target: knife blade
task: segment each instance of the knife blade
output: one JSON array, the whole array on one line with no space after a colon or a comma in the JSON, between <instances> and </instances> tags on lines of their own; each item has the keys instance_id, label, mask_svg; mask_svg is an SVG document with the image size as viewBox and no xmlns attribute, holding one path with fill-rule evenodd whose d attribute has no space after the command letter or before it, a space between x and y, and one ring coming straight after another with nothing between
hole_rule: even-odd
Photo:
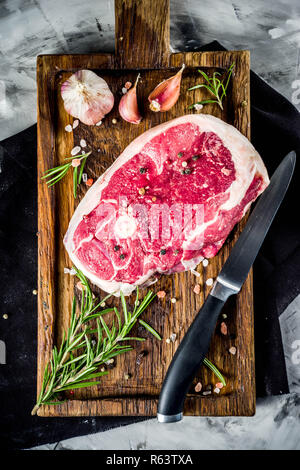
<instances>
[{"instance_id":1,"label":"knife blade","mask_svg":"<svg viewBox=\"0 0 300 470\"><path fill-rule=\"evenodd\" d=\"M210 341L219 315L228 297L239 292L259 251L265 237L286 193L294 171L296 159L295 152L291 151L283 160L273 174L269 185L260 197L243 230L218 276L210 293L179 346L172 360L163 383L159 399L157 417L159 422L173 422L182 420L184 400L194 376L202 362L209 347Z\"/></svg>"}]
</instances>

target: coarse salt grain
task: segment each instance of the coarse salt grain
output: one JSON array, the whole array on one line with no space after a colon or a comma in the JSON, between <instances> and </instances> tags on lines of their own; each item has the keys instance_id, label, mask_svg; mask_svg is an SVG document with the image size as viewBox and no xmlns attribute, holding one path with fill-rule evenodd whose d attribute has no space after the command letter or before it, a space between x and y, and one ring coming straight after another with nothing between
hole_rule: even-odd
<instances>
[{"instance_id":1,"label":"coarse salt grain","mask_svg":"<svg viewBox=\"0 0 300 470\"><path fill-rule=\"evenodd\" d=\"M96 126L100 126L102 123L102 121L100 121L96 123Z\"/></svg>"},{"instance_id":2,"label":"coarse salt grain","mask_svg":"<svg viewBox=\"0 0 300 470\"><path fill-rule=\"evenodd\" d=\"M87 173L83 173L82 176L82 180L85 184L87 181Z\"/></svg>"},{"instance_id":3,"label":"coarse salt grain","mask_svg":"<svg viewBox=\"0 0 300 470\"><path fill-rule=\"evenodd\" d=\"M185 161L182 162L182 167L187 167L187 162Z\"/></svg>"},{"instance_id":4,"label":"coarse salt grain","mask_svg":"<svg viewBox=\"0 0 300 470\"><path fill-rule=\"evenodd\" d=\"M176 298L171 298L171 303L175 304L177 302Z\"/></svg>"},{"instance_id":5,"label":"coarse salt grain","mask_svg":"<svg viewBox=\"0 0 300 470\"><path fill-rule=\"evenodd\" d=\"M197 111L199 111L203 109L203 105L202 104L198 104L198 103L194 105L194 109Z\"/></svg>"},{"instance_id":6,"label":"coarse salt grain","mask_svg":"<svg viewBox=\"0 0 300 470\"><path fill-rule=\"evenodd\" d=\"M71 155L74 156L80 152L81 148L80 146L75 146L71 151Z\"/></svg>"},{"instance_id":7,"label":"coarse salt grain","mask_svg":"<svg viewBox=\"0 0 300 470\"><path fill-rule=\"evenodd\" d=\"M198 382L195 387L195 389L194 387L195 392L199 393L202 389L202 385L201 382Z\"/></svg>"},{"instance_id":8,"label":"coarse salt grain","mask_svg":"<svg viewBox=\"0 0 300 470\"><path fill-rule=\"evenodd\" d=\"M86 139L81 139L80 142L80 146L84 148L88 145L87 144L85 140Z\"/></svg>"},{"instance_id":9,"label":"coarse salt grain","mask_svg":"<svg viewBox=\"0 0 300 470\"><path fill-rule=\"evenodd\" d=\"M171 342L170 338L167 338L166 340L166 344L167 342L168 344Z\"/></svg>"},{"instance_id":10,"label":"coarse salt grain","mask_svg":"<svg viewBox=\"0 0 300 470\"><path fill-rule=\"evenodd\" d=\"M113 124L116 124L117 123L117 119L113 118L112 121Z\"/></svg>"},{"instance_id":11,"label":"coarse salt grain","mask_svg":"<svg viewBox=\"0 0 300 470\"><path fill-rule=\"evenodd\" d=\"M66 126L65 127L65 131L68 132L72 132L73 129L71 125L70 124Z\"/></svg>"},{"instance_id":12,"label":"coarse salt grain","mask_svg":"<svg viewBox=\"0 0 300 470\"><path fill-rule=\"evenodd\" d=\"M176 339L177 336L176 333L172 333L170 336L170 340L174 343Z\"/></svg>"},{"instance_id":13,"label":"coarse salt grain","mask_svg":"<svg viewBox=\"0 0 300 470\"><path fill-rule=\"evenodd\" d=\"M32 292L33 295L37 295L37 293L38 293L36 289L35 288Z\"/></svg>"},{"instance_id":14,"label":"coarse salt grain","mask_svg":"<svg viewBox=\"0 0 300 470\"><path fill-rule=\"evenodd\" d=\"M106 304L104 301L99 305L102 307L104 307Z\"/></svg>"},{"instance_id":15,"label":"coarse salt grain","mask_svg":"<svg viewBox=\"0 0 300 470\"><path fill-rule=\"evenodd\" d=\"M212 394L211 393L211 391L204 391L203 394L204 396Z\"/></svg>"},{"instance_id":16,"label":"coarse salt grain","mask_svg":"<svg viewBox=\"0 0 300 470\"><path fill-rule=\"evenodd\" d=\"M4 320L8 319L8 314L3 314L3 319L6 319Z\"/></svg>"},{"instance_id":17,"label":"coarse salt grain","mask_svg":"<svg viewBox=\"0 0 300 470\"><path fill-rule=\"evenodd\" d=\"M209 263L207 259L205 259L202 261L202 265L205 267L207 267Z\"/></svg>"},{"instance_id":18,"label":"coarse salt grain","mask_svg":"<svg viewBox=\"0 0 300 470\"><path fill-rule=\"evenodd\" d=\"M213 281L214 282L212 278L210 278L206 280L206 285L209 286L213 285Z\"/></svg>"},{"instance_id":19,"label":"coarse salt grain","mask_svg":"<svg viewBox=\"0 0 300 470\"><path fill-rule=\"evenodd\" d=\"M198 284L196 284L193 290L193 291L195 294L199 294L200 292L200 285Z\"/></svg>"},{"instance_id":20,"label":"coarse salt grain","mask_svg":"<svg viewBox=\"0 0 300 470\"><path fill-rule=\"evenodd\" d=\"M229 348L229 350L230 354L235 355L237 350L236 347L232 346L234 347Z\"/></svg>"},{"instance_id":21,"label":"coarse salt grain","mask_svg":"<svg viewBox=\"0 0 300 470\"><path fill-rule=\"evenodd\" d=\"M220 390L217 386L214 390L214 394L215 393L219 394L220 392Z\"/></svg>"},{"instance_id":22,"label":"coarse salt grain","mask_svg":"<svg viewBox=\"0 0 300 470\"><path fill-rule=\"evenodd\" d=\"M89 179L87 179L86 184L86 185L90 187L90 185L91 187L93 183L93 179L91 178Z\"/></svg>"},{"instance_id":23,"label":"coarse salt grain","mask_svg":"<svg viewBox=\"0 0 300 470\"><path fill-rule=\"evenodd\" d=\"M157 297L161 299L165 297L166 296L166 292L164 291L158 291L157 293Z\"/></svg>"},{"instance_id":24,"label":"coarse salt grain","mask_svg":"<svg viewBox=\"0 0 300 470\"><path fill-rule=\"evenodd\" d=\"M227 315L226 314L222 314L222 316L225 320L227 317Z\"/></svg>"},{"instance_id":25,"label":"coarse salt grain","mask_svg":"<svg viewBox=\"0 0 300 470\"><path fill-rule=\"evenodd\" d=\"M79 125L79 121L77 118L75 121L74 119L73 125L73 129L74 129Z\"/></svg>"},{"instance_id":26,"label":"coarse salt grain","mask_svg":"<svg viewBox=\"0 0 300 470\"><path fill-rule=\"evenodd\" d=\"M72 267L69 273L72 277L73 276L77 274L76 270L73 268Z\"/></svg>"},{"instance_id":27,"label":"coarse salt grain","mask_svg":"<svg viewBox=\"0 0 300 470\"><path fill-rule=\"evenodd\" d=\"M125 94L127 93L128 89L125 87L122 88L122 93Z\"/></svg>"},{"instance_id":28,"label":"coarse salt grain","mask_svg":"<svg viewBox=\"0 0 300 470\"><path fill-rule=\"evenodd\" d=\"M192 269L191 268L191 273L196 276L199 277L200 277L200 272L199 274L196 270Z\"/></svg>"}]
</instances>

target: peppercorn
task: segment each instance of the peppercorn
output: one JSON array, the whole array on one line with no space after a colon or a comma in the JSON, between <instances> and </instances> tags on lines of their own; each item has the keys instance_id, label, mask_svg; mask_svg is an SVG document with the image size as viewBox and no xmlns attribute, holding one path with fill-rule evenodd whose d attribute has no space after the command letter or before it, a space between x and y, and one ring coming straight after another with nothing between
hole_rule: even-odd
<instances>
[{"instance_id":1,"label":"peppercorn","mask_svg":"<svg viewBox=\"0 0 300 470\"><path fill-rule=\"evenodd\" d=\"M120 250L120 246L119 245L115 245L114 247L114 251L119 251Z\"/></svg>"},{"instance_id":2,"label":"peppercorn","mask_svg":"<svg viewBox=\"0 0 300 470\"><path fill-rule=\"evenodd\" d=\"M143 187L138 190L138 191L140 195L144 195L145 193L145 187L144 189Z\"/></svg>"},{"instance_id":3,"label":"peppercorn","mask_svg":"<svg viewBox=\"0 0 300 470\"><path fill-rule=\"evenodd\" d=\"M184 171L184 174L190 174L192 170L190 168L186 168Z\"/></svg>"},{"instance_id":4,"label":"peppercorn","mask_svg":"<svg viewBox=\"0 0 300 470\"><path fill-rule=\"evenodd\" d=\"M139 171L140 171L141 174L144 174L146 172L146 168L142 167L141 167Z\"/></svg>"},{"instance_id":5,"label":"peppercorn","mask_svg":"<svg viewBox=\"0 0 300 470\"><path fill-rule=\"evenodd\" d=\"M175 249L174 253L175 255L179 254L179 250L177 249Z\"/></svg>"},{"instance_id":6,"label":"peppercorn","mask_svg":"<svg viewBox=\"0 0 300 470\"><path fill-rule=\"evenodd\" d=\"M124 254L120 254L120 258L121 260L125 259L125 255Z\"/></svg>"},{"instance_id":7,"label":"peppercorn","mask_svg":"<svg viewBox=\"0 0 300 470\"><path fill-rule=\"evenodd\" d=\"M180 152L177 154L178 158L180 158L184 155L182 154L184 153Z\"/></svg>"},{"instance_id":8,"label":"peppercorn","mask_svg":"<svg viewBox=\"0 0 300 470\"><path fill-rule=\"evenodd\" d=\"M164 249L163 248L160 252L161 255L165 255L166 254L166 250Z\"/></svg>"},{"instance_id":9,"label":"peppercorn","mask_svg":"<svg viewBox=\"0 0 300 470\"><path fill-rule=\"evenodd\" d=\"M192 158L193 161L197 161L200 157L200 155L194 155Z\"/></svg>"}]
</instances>

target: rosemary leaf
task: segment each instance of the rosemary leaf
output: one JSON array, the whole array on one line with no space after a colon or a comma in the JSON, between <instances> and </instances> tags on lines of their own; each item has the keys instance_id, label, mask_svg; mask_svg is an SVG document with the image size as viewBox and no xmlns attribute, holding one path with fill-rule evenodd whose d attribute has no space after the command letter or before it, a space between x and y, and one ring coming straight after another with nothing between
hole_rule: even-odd
<instances>
[{"instance_id":1,"label":"rosemary leaf","mask_svg":"<svg viewBox=\"0 0 300 470\"><path fill-rule=\"evenodd\" d=\"M220 380L224 387L225 385L226 387L226 383L225 379L221 373L217 368L209 359L205 358L203 361L204 364L214 372L214 373Z\"/></svg>"},{"instance_id":2,"label":"rosemary leaf","mask_svg":"<svg viewBox=\"0 0 300 470\"><path fill-rule=\"evenodd\" d=\"M77 197L77 193L78 179L77 180L78 172L78 167L74 167L73 170L73 191L74 199L78 198Z\"/></svg>"},{"instance_id":3,"label":"rosemary leaf","mask_svg":"<svg viewBox=\"0 0 300 470\"><path fill-rule=\"evenodd\" d=\"M161 340L161 336L159 335L157 331L144 321L140 319L139 322L139 323L143 326L154 336L158 339Z\"/></svg>"}]
</instances>

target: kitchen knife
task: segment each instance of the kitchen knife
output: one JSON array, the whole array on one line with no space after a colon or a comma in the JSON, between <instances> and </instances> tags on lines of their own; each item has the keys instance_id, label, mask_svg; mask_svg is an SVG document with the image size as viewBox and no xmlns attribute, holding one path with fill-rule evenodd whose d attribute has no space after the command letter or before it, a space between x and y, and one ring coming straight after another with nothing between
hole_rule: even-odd
<instances>
[{"instance_id":1,"label":"kitchen knife","mask_svg":"<svg viewBox=\"0 0 300 470\"><path fill-rule=\"evenodd\" d=\"M228 297L239 292L255 259L286 192L293 174L296 158L295 152L292 151L286 156L273 174L269 185L260 197L248 220L246 225L218 276L211 291L178 348L170 365L163 383L159 399L157 416L159 422L173 422L181 420L184 400L193 379L208 350L211 338L220 313Z\"/></svg>"}]
</instances>

